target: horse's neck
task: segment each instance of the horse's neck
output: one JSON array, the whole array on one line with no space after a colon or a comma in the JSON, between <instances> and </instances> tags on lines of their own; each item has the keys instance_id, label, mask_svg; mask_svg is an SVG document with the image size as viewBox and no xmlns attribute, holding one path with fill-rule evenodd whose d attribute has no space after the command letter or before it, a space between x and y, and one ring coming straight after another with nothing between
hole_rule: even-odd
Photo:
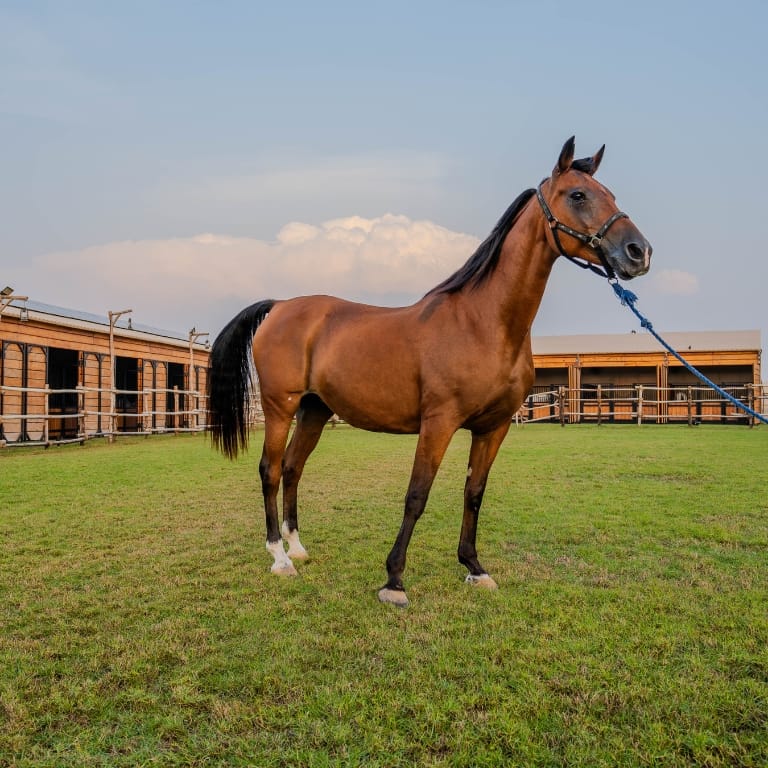
<instances>
[{"instance_id":1,"label":"horse's neck","mask_svg":"<svg viewBox=\"0 0 768 768\"><path fill-rule=\"evenodd\" d=\"M493 274L483 287L482 311L491 315L490 320L501 324L510 339L515 341L522 340L528 333L538 310L556 256L546 239L544 218L535 206L529 204L505 239L498 264Z\"/></svg>"}]
</instances>

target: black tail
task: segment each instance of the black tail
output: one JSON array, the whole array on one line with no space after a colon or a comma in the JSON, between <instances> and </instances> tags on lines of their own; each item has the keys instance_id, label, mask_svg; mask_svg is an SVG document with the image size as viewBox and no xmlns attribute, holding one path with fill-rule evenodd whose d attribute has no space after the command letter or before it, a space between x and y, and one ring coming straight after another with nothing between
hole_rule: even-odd
<instances>
[{"instance_id":1,"label":"black tail","mask_svg":"<svg viewBox=\"0 0 768 768\"><path fill-rule=\"evenodd\" d=\"M254 334L276 302L272 300L265 300L256 303L243 310L227 324L217 337L211 349L208 382L208 424L211 434L213 445L231 459L236 458L240 449L246 450L248 445L248 429L246 407L252 376L251 345Z\"/></svg>"}]
</instances>

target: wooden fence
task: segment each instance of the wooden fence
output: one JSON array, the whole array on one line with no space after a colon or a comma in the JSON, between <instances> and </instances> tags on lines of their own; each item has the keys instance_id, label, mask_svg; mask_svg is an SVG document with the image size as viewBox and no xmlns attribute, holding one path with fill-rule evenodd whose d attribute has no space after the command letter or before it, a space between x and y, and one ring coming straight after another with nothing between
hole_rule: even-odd
<instances>
[{"instance_id":1,"label":"wooden fence","mask_svg":"<svg viewBox=\"0 0 768 768\"><path fill-rule=\"evenodd\" d=\"M61 444L85 441L97 437L113 438L118 435L199 432L207 429L206 394L192 390L171 389L115 390L80 386L74 389L64 389L0 386L0 447ZM518 423L536 422L618 424L686 424L692 426L705 423L756 425L756 420L708 388L693 386L662 389L644 385L628 386L598 386L577 390L562 386L554 388L537 387L527 398L516 417ZM732 395L759 413L768 414L768 387L763 384L725 388ZM260 400L257 391L250 396L247 412L249 424L256 425L263 422Z\"/></svg>"},{"instance_id":2,"label":"wooden fence","mask_svg":"<svg viewBox=\"0 0 768 768\"><path fill-rule=\"evenodd\" d=\"M563 386L552 388L537 387L527 398L517 416L518 422L597 423L620 423L651 424L683 423L691 426L703 423L738 424L754 426L758 421L708 387L692 386L661 388L643 385L625 386L597 385L589 388L573 389ZM768 386L750 385L723 388L726 392L758 413L768 415Z\"/></svg>"},{"instance_id":3,"label":"wooden fence","mask_svg":"<svg viewBox=\"0 0 768 768\"><path fill-rule=\"evenodd\" d=\"M0 447L23 445L51 445L85 441L97 437L113 438L121 434L147 434L193 432L204 431L207 426L206 396L198 391L160 388L136 390L138 391L79 386L74 389L62 389L9 386L0 386Z\"/></svg>"}]
</instances>

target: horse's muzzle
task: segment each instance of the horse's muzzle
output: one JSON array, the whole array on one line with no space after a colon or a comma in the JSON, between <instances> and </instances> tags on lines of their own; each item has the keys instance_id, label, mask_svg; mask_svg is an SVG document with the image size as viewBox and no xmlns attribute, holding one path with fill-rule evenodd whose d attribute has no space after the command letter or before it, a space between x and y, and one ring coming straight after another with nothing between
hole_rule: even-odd
<instances>
[{"instance_id":1,"label":"horse's muzzle","mask_svg":"<svg viewBox=\"0 0 768 768\"><path fill-rule=\"evenodd\" d=\"M645 274L649 271L652 252L652 246L644 239L634 239L624 243L614 254L607 254L609 262L618 276L625 281Z\"/></svg>"}]
</instances>

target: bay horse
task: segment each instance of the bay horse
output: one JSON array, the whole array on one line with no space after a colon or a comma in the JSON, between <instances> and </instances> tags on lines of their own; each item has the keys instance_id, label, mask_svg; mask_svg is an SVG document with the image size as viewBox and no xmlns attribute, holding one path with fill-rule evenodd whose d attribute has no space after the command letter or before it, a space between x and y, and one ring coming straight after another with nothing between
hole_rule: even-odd
<instances>
[{"instance_id":1,"label":"bay horse","mask_svg":"<svg viewBox=\"0 0 768 768\"><path fill-rule=\"evenodd\" d=\"M212 345L208 391L209 423L213 444L232 460L248 445L247 396L257 374L265 422L263 450L259 466L266 518L267 548L273 558L272 573L295 576L293 561L308 557L298 536L297 488L306 462L333 413L354 427L388 433L419 434L405 502L403 521L386 563L388 579L378 593L380 601L408 605L403 583L406 553L416 522L424 510L433 480L454 433L461 428L472 432L457 559L468 569L467 582L495 589L496 584L479 561L476 548L478 517L489 471L513 419L535 381L530 331L554 262L561 255L614 281L643 275L649 270L652 247L626 214L618 210L612 193L593 178L602 158L604 146L592 157L574 160L574 137L565 142L551 176L517 197L482 244L461 268L411 306L392 308L372 306L321 295L258 302L241 311L225 326ZM280 480L283 485L283 523L279 527L277 499Z\"/></svg>"}]
</instances>

